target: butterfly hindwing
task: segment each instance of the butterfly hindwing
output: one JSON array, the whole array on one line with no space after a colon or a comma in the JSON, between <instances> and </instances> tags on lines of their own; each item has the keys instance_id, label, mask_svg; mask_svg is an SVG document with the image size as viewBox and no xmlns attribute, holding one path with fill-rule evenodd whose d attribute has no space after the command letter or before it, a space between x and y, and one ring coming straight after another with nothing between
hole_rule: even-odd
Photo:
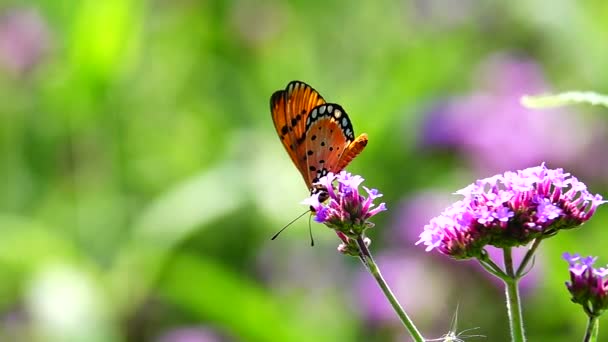
<instances>
[{"instance_id":1,"label":"butterfly hindwing","mask_svg":"<svg viewBox=\"0 0 608 342\"><path fill-rule=\"evenodd\" d=\"M367 135L363 134L355 139L353 127L351 122L346 112L340 105L333 103L326 103L313 108L306 119L305 157L307 164L308 177L311 181L309 188L321 177L330 172L337 173L347 166L350 161L360 153L367 144Z\"/></svg>"},{"instance_id":2,"label":"butterfly hindwing","mask_svg":"<svg viewBox=\"0 0 608 342\"><path fill-rule=\"evenodd\" d=\"M335 172L338 172L344 169L366 146L368 142L368 135L364 133L360 135L352 142L346 147L339 160Z\"/></svg>"},{"instance_id":3,"label":"butterfly hindwing","mask_svg":"<svg viewBox=\"0 0 608 342\"><path fill-rule=\"evenodd\" d=\"M309 85L299 81L292 81L287 86L285 90L280 90L276 92L271 96L270 103L272 118L277 132L282 143L293 162L302 175L308 187L312 184L312 180L309 175L307 162L304 157L306 151L305 142L307 133L306 128L306 120L313 108L326 102L321 95Z\"/></svg>"}]
</instances>

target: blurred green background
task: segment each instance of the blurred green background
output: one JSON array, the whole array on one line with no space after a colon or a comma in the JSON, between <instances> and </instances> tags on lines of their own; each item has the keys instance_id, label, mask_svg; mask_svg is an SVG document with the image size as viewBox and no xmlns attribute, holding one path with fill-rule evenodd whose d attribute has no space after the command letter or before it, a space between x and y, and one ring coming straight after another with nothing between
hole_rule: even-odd
<instances>
[{"instance_id":1,"label":"blurred green background","mask_svg":"<svg viewBox=\"0 0 608 342\"><path fill-rule=\"evenodd\" d=\"M0 1L0 341L147 341L170 342L288 341L404 341L409 339L357 260L338 254L336 234L313 222L316 247L309 247L307 219L302 219L273 242L268 238L306 208L298 203L309 194L275 134L268 107L269 96L295 78L311 84L329 101L344 105L358 133L369 133L369 147L348 167L384 194L389 211L376 216L371 248L399 298L427 338L438 338L449 330L451 317L458 311L458 330L477 328L464 334L483 334L488 342L509 340L502 288L471 261L456 262L413 245L426 222L457 197L450 194L478 178L547 161L549 167L565 167L598 194L608 191L608 171L606 110L583 106L557 110L528 111L519 106L519 96L550 91L608 89L607 1L441 1L437 0L354 2L251 0L217 1L174 0L34 1ZM562 251L599 255L599 263L608 263L606 208L581 229L563 232L543 243L533 271L522 285L526 326L530 341L570 341L582 338L585 314L571 302L563 282L569 278Z\"/></svg>"}]
</instances>

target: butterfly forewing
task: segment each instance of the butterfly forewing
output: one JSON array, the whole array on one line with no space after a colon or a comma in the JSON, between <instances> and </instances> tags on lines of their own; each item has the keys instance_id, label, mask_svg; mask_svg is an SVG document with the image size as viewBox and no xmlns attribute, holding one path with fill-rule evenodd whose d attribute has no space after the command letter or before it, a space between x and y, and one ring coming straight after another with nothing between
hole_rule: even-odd
<instances>
[{"instance_id":1,"label":"butterfly forewing","mask_svg":"<svg viewBox=\"0 0 608 342\"><path fill-rule=\"evenodd\" d=\"M276 130L283 145L294 163L302 175L307 186L310 188L312 181L307 170L309 169L306 158L306 147L304 143L307 135L306 126L306 121L307 117L313 108L325 102L319 93L307 84L299 81L292 81L287 85L286 89L275 92L271 97L270 102L272 117Z\"/></svg>"}]
</instances>

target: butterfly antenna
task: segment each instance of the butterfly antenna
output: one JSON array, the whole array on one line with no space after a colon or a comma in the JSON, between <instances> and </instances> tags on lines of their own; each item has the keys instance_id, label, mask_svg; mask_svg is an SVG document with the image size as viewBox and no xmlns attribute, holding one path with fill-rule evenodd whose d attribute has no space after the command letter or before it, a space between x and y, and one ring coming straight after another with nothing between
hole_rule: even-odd
<instances>
[{"instance_id":1,"label":"butterfly antenna","mask_svg":"<svg viewBox=\"0 0 608 342\"><path fill-rule=\"evenodd\" d=\"M309 232L311 243L311 247L314 247L314 241L312 231L311 224L311 220L312 216L313 215L309 216L309 222L308 220L309 226Z\"/></svg>"},{"instance_id":2,"label":"butterfly antenna","mask_svg":"<svg viewBox=\"0 0 608 342\"><path fill-rule=\"evenodd\" d=\"M273 240L274 240L287 228L303 216L309 212L311 211L309 209L294 219L282 228L270 239Z\"/></svg>"}]
</instances>

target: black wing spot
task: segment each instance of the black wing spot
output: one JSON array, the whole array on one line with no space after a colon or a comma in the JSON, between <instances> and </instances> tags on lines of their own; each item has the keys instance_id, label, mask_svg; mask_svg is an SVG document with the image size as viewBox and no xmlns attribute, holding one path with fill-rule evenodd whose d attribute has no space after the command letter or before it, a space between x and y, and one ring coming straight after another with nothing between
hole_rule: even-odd
<instances>
[{"instance_id":1,"label":"black wing spot","mask_svg":"<svg viewBox=\"0 0 608 342\"><path fill-rule=\"evenodd\" d=\"M305 115L306 113L306 109L302 109L301 114L301 115Z\"/></svg>"},{"instance_id":2,"label":"black wing spot","mask_svg":"<svg viewBox=\"0 0 608 342\"><path fill-rule=\"evenodd\" d=\"M312 156L313 155L313 151L312 150L308 150L307 153L308 156Z\"/></svg>"},{"instance_id":3,"label":"black wing spot","mask_svg":"<svg viewBox=\"0 0 608 342\"><path fill-rule=\"evenodd\" d=\"M309 170L313 172L316 171L316 167L315 166L311 166L310 165Z\"/></svg>"},{"instance_id":4,"label":"black wing spot","mask_svg":"<svg viewBox=\"0 0 608 342\"><path fill-rule=\"evenodd\" d=\"M321 141L321 146L325 146L326 144L324 140L322 143Z\"/></svg>"},{"instance_id":5,"label":"black wing spot","mask_svg":"<svg viewBox=\"0 0 608 342\"><path fill-rule=\"evenodd\" d=\"M331 145L329 148L330 151L333 151L334 149Z\"/></svg>"},{"instance_id":6,"label":"black wing spot","mask_svg":"<svg viewBox=\"0 0 608 342\"><path fill-rule=\"evenodd\" d=\"M312 141L316 140L317 136L316 135L312 135L311 138Z\"/></svg>"},{"instance_id":7,"label":"black wing spot","mask_svg":"<svg viewBox=\"0 0 608 342\"><path fill-rule=\"evenodd\" d=\"M284 135L288 133L288 129L287 125L284 125L281 129L281 133Z\"/></svg>"},{"instance_id":8,"label":"black wing spot","mask_svg":"<svg viewBox=\"0 0 608 342\"><path fill-rule=\"evenodd\" d=\"M325 162L326 161L322 159L320 160L319 161L320 164L324 164Z\"/></svg>"}]
</instances>

